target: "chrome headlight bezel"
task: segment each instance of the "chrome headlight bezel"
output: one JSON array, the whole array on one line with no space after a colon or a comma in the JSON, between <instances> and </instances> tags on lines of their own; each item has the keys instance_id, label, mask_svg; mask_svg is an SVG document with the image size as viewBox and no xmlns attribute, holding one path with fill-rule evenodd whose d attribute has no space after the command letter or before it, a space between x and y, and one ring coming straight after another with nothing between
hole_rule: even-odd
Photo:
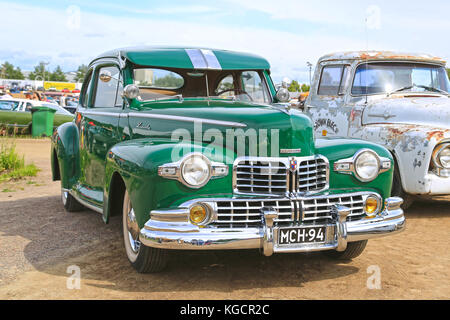
<instances>
[{"instance_id":1,"label":"chrome headlight bezel","mask_svg":"<svg viewBox=\"0 0 450 320\"><path fill-rule=\"evenodd\" d=\"M370 149L361 149L355 153L353 157L336 161L334 164L334 171L345 174L349 174L354 176L362 182L370 182L374 180L382 173L390 170L392 166L392 162L389 158L381 157L374 151ZM361 156L367 154L369 154L376 159L378 169L376 174L372 177L364 178L366 177L361 176L361 172L358 172L357 163Z\"/></svg>"},{"instance_id":2,"label":"chrome headlight bezel","mask_svg":"<svg viewBox=\"0 0 450 320\"><path fill-rule=\"evenodd\" d=\"M433 153L432 159L433 163L437 168L446 169L450 169L450 162L447 167L442 163L441 158L442 152L446 151L447 149L450 150L450 143L442 143L436 147Z\"/></svg>"},{"instance_id":3,"label":"chrome headlight bezel","mask_svg":"<svg viewBox=\"0 0 450 320\"><path fill-rule=\"evenodd\" d=\"M165 164L158 167L158 175L168 179L177 180L186 186L190 188L197 189L204 187L211 179L216 178L224 177L228 175L229 169L227 165L222 163L210 161L205 155L199 152L195 152L187 155L177 162ZM208 177L199 184L193 184L187 180L183 170L188 163L195 158L200 159L204 162L208 172Z\"/></svg>"}]
</instances>

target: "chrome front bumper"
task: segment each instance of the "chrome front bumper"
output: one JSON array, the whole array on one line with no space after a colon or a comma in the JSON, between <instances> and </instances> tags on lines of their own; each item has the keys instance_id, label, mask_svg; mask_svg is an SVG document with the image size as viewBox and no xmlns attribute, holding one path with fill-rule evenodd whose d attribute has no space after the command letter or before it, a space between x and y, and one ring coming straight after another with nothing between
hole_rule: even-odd
<instances>
[{"instance_id":1,"label":"chrome front bumper","mask_svg":"<svg viewBox=\"0 0 450 320\"><path fill-rule=\"evenodd\" d=\"M183 208L172 210L152 211L151 218L140 231L140 241L146 246L164 249L189 250L218 250L241 249L261 249L264 255L270 256L274 253L283 252L308 252L328 250L345 251L348 242L352 242L386 236L400 232L405 229L405 219L403 211L400 207L403 202L401 198L394 197L386 200L384 211L373 218L366 218L356 221L346 222L349 209L342 206L334 206L332 210L335 223L326 224L327 236L323 243L315 243L303 245L278 245L279 228L274 225L274 220L277 216L277 212L272 210L262 210L262 227L256 228L225 229L209 227L201 227L191 224L187 219L189 209ZM180 221L180 217L185 217L186 221Z\"/></svg>"}]
</instances>

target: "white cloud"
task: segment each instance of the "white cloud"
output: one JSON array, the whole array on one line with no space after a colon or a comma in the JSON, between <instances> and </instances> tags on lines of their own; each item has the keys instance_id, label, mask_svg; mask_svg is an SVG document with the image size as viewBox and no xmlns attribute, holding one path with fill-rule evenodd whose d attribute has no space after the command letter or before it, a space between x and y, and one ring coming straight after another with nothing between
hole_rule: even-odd
<instances>
[{"instance_id":1,"label":"white cloud","mask_svg":"<svg viewBox=\"0 0 450 320\"><path fill-rule=\"evenodd\" d=\"M350 16L348 6L330 3L321 4L288 2L286 5L274 6L272 2L261 0L243 2L230 7L234 10L244 11L259 10L271 15L272 20L267 21L263 27L227 24L222 21L215 23L177 21L161 14L157 19L137 15L136 17L121 17L84 11L82 5L79 19L80 23L75 31L67 27L67 22L70 17L66 11L39 7L0 2L2 17L0 21L0 34L2 41L1 59L33 66L45 56L51 63L51 69L60 64L66 70L74 70L80 63L87 63L101 52L120 47L136 45L148 45L193 46L219 48L256 53L266 57L272 65L272 76L278 81L285 76L306 82L309 77L306 61L310 61L314 64L320 56L329 52L365 49L366 45L364 26L364 17L368 6L364 4L358 5ZM397 15L397 6L392 4L390 12L381 6L381 22L380 30L369 30L369 47L375 49L428 52L446 57L450 55L450 49L442 35L450 29L448 21L435 16L423 17L430 20L413 24L414 14ZM172 8L172 12L179 10L208 13L220 11L208 6L185 6ZM298 20L298 26L294 29L282 30L273 26L280 19L290 18ZM436 19L436 28L430 21ZM314 21L312 25L303 21ZM308 27L304 32L303 24ZM163 8L154 8L162 12ZM10 51L12 59L7 56Z\"/></svg>"}]
</instances>

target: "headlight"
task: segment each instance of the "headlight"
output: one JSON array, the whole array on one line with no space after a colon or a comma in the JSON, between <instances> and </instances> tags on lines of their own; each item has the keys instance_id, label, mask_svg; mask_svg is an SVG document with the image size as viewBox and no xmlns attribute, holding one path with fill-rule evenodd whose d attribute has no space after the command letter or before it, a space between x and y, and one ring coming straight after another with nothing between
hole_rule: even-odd
<instances>
[{"instance_id":1,"label":"headlight","mask_svg":"<svg viewBox=\"0 0 450 320\"><path fill-rule=\"evenodd\" d=\"M376 154L370 151L364 151L358 155L355 161L355 170L358 177L363 181L372 181L378 176L380 168L379 158Z\"/></svg>"},{"instance_id":2,"label":"headlight","mask_svg":"<svg viewBox=\"0 0 450 320\"><path fill-rule=\"evenodd\" d=\"M446 169L450 169L450 144L445 144L438 146L435 150L435 151L433 159L436 166L442 168Z\"/></svg>"},{"instance_id":3,"label":"headlight","mask_svg":"<svg viewBox=\"0 0 450 320\"><path fill-rule=\"evenodd\" d=\"M379 156L375 151L368 149L361 149L351 158L344 159L334 162L334 171L339 172L345 174L352 174L358 179L363 182L368 182L372 181L377 178L379 174L389 171L391 169L392 163L391 159Z\"/></svg>"},{"instance_id":4,"label":"headlight","mask_svg":"<svg viewBox=\"0 0 450 320\"><path fill-rule=\"evenodd\" d=\"M187 185L194 188L199 188L205 185L209 180L211 176L211 163L206 157L201 154L192 154L184 159L181 165L181 174L182 178Z\"/></svg>"}]
</instances>

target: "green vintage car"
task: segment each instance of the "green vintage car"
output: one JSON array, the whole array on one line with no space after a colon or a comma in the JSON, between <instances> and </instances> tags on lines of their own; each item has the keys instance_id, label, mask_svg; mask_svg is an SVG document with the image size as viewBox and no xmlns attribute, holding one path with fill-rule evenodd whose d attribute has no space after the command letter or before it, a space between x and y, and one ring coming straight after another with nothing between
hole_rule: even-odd
<instances>
[{"instance_id":1,"label":"green vintage car","mask_svg":"<svg viewBox=\"0 0 450 320\"><path fill-rule=\"evenodd\" d=\"M10 127L25 128L30 134L32 131L32 117L31 108L40 106L44 106L55 110L54 121L54 128L66 122L72 122L74 118L72 114L63 108L55 104L41 101L15 98L0 98L0 126L4 125L5 126Z\"/></svg>"},{"instance_id":2,"label":"green vintage car","mask_svg":"<svg viewBox=\"0 0 450 320\"><path fill-rule=\"evenodd\" d=\"M350 259L362 254L368 239L392 234L405 229L405 219L401 208L402 198L390 198L394 161L388 150L381 146L359 140L332 138L314 140L313 124L309 118L283 104L290 97L283 87L277 93L270 76L270 64L264 59L255 55L230 51L192 48L164 48L146 47L120 49L106 52L92 61L83 85L75 120L60 126L53 136L51 152L53 180L61 180L62 201L67 211L75 211L85 207L102 214L105 224L114 215L122 216L125 251L130 262L138 272L154 272L162 270L166 265L169 251L184 249L195 250L260 249L267 257L274 253L324 251L333 258Z\"/></svg>"}]
</instances>

